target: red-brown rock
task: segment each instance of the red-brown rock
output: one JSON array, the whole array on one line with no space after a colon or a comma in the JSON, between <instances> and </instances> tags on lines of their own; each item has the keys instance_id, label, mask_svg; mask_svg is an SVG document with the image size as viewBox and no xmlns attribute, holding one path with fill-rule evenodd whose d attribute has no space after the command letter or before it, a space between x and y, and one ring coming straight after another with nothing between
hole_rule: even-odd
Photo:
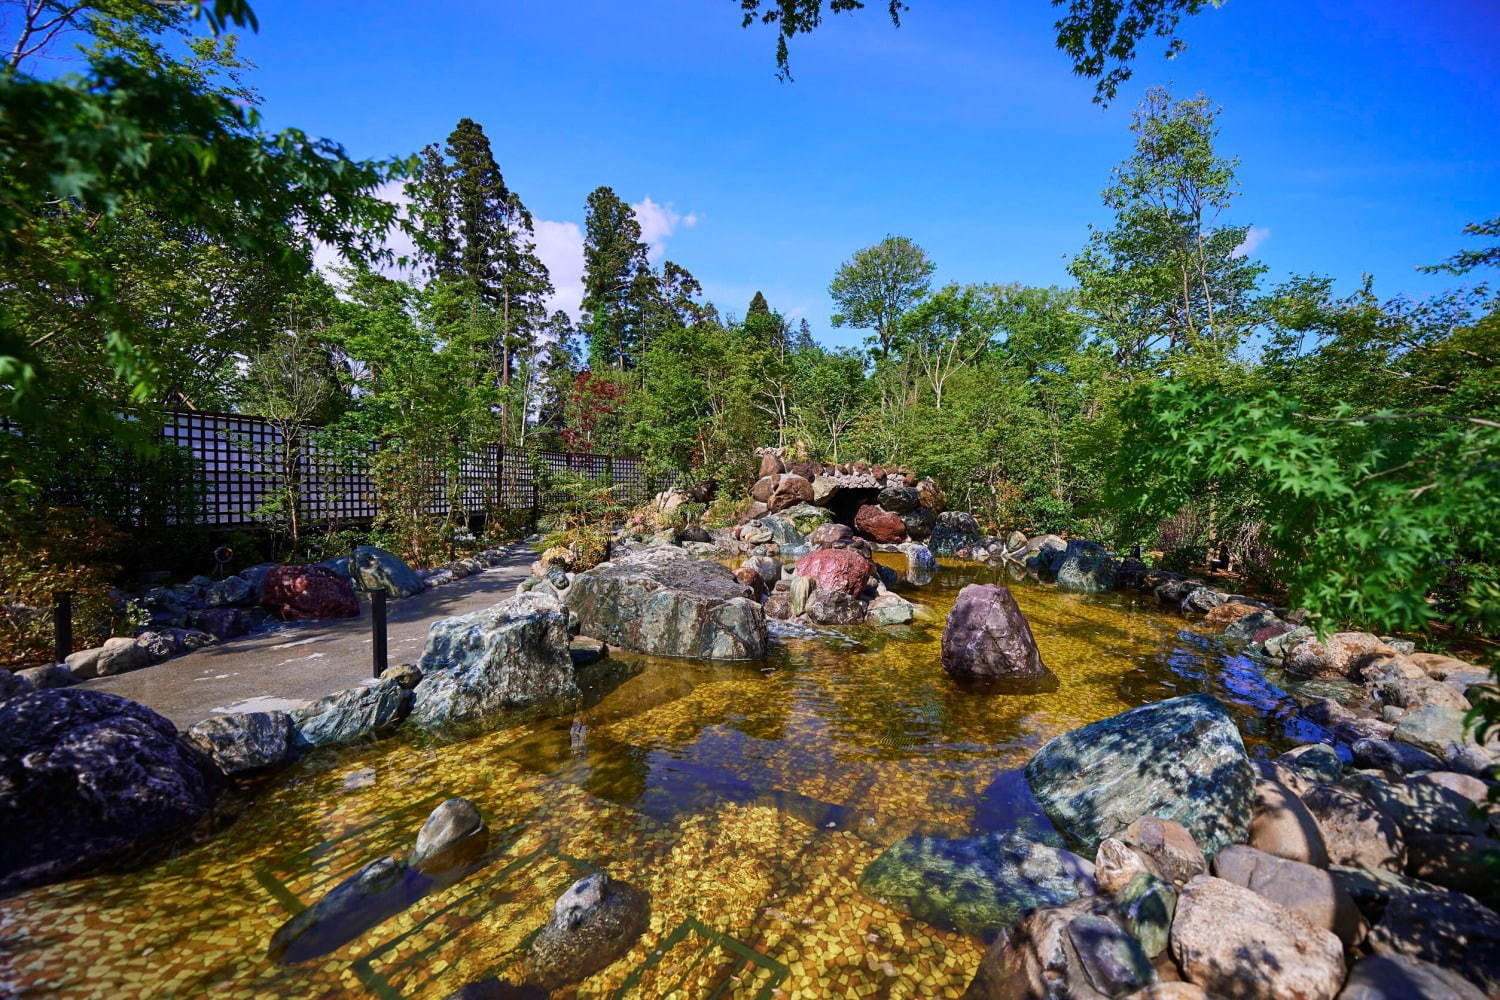
<instances>
[{"instance_id":1,"label":"red-brown rock","mask_svg":"<svg viewBox=\"0 0 1500 1000\"><path fill-rule=\"evenodd\" d=\"M808 537L808 543L811 548L818 549L832 548L842 542L846 542L853 538L853 531L849 526L835 522L827 522L816 527Z\"/></svg>"},{"instance_id":2,"label":"red-brown rock","mask_svg":"<svg viewBox=\"0 0 1500 1000\"><path fill-rule=\"evenodd\" d=\"M775 474L761 477L750 489L750 495L753 499L762 503L767 503L776 487L779 476Z\"/></svg>"},{"instance_id":3,"label":"red-brown rock","mask_svg":"<svg viewBox=\"0 0 1500 1000\"><path fill-rule=\"evenodd\" d=\"M762 457L758 478L764 478L778 475L785 471L785 466L780 457L772 453L768 453Z\"/></svg>"},{"instance_id":4,"label":"red-brown rock","mask_svg":"<svg viewBox=\"0 0 1500 1000\"><path fill-rule=\"evenodd\" d=\"M961 590L947 620L941 643L941 663L944 670L957 679L999 684L1018 692L1056 689L1057 679L1043 663L1028 624L1008 588L998 584L969 584Z\"/></svg>"},{"instance_id":5,"label":"red-brown rock","mask_svg":"<svg viewBox=\"0 0 1500 1000\"><path fill-rule=\"evenodd\" d=\"M874 565L860 553L848 548L837 548L813 551L799 558L794 569L795 575L809 577L816 581L819 590L837 590L858 597L865 588L868 577L874 572Z\"/></svg>"},{"instance_id":6,"label":"red-brown rock","mask_svg":"<svg viewBox=\"0 0 1500 1000\"><path fill-rule=\"evenodd\" d=\"M801 503L811 503L813 496L812 484L806 477L792 473L787 473L778 477L774 488L767 503L770 512L775 513Z\"/></svg>"},{"instance_id":7,"label":"red-brown rock","mask_svg":"<svg viewBox=\"0 0 1500 1000\"><path fill-rule=\"evenodd\" d=\"M1244 617L1262 609L1240 602L1228 602L1221 604L1209 611L1205 619L1206 624L1220 626L1220 631Z\"/></svg>"},{"instance_id":8,"label":"red-brown rock","mask_svg":"<svg viewBox=\"0 0 1500 1000\"><path fill-rule=\"evenodd\" d=\"M262 605L281 619L289 621L357 617L359 612L357 600L350 582L328 568L314 565L286 565L273 568L264 579Z\"/></svg>"},{"instance_id":9,"label":"red-brown rock","mask_svg":"<svg viewBox=\"0 0 1500 1000\"><path fill-rule=\"evenodd\" d=\"M766 596L766 586L762 577L754 568L742 567L734 571L735 578L748 587L752 593L751 598L759 601Z\"/></svg>"},{"instance_id":10,"label":"red-brown rock","mask_svg":"<svg viewBox=\"0 0 1500 1000\"><path fill-rule=\"evenodd\" d=\"M872 504L861 505L856 514L854 520L855 531L875 542L893 544L907 540L906 526L901 516Z\"/></svg>"}]
</instances>

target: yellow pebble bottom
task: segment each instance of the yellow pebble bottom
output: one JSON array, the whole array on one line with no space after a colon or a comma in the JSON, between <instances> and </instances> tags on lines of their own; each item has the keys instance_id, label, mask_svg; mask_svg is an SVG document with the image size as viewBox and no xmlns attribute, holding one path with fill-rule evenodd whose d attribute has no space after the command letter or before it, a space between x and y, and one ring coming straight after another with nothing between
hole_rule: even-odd
<instances>
[{"instance_id":1,"label":"yellow pebble bottom","mask_svg":"<svg viewBox=\"0 0 1500 1000\"><path fill-rule=\"evenodd\" d=\"M1203 689L1225 697L1255 741L1266 698L1253 671L1176 617L1118 596L1085 598L1023 583L1012 587L1060 688L1044 695L1004 696L962 690L938 666L943 619L963 583L997 579L991 569L959 565L905 595L928 609L911 627L840 628L817 638L782 641L767 664L718 665L623 655L613 673L629 675L572 717L530 723L444 746L400 736L374 745L314 754L257 790L251 803L220 832L147 869L44 887L0 901L0 995L128 997L441 997L482 977L525 980L527 945L558 895L579 877L601 869L650 893L649 927L623 958L557 996L668 998L960 997L979 963L983 942L925 924L859 891L859 875L889 844L916 831L960 836L1003 825L1017 787L1004 776L1055 734L1153 700ZM387 854L403 855L432 805L459 794L479 804L494 836L485 865L317 960L281 967L264 956L278 926L365 864Z\"/></svg>"}]
</instances>

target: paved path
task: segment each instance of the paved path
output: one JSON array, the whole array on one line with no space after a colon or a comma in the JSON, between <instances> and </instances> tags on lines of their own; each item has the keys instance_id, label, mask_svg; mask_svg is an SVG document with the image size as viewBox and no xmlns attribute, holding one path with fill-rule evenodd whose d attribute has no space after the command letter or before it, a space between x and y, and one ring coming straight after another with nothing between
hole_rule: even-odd
<instances>
[{"instance_id":1,"label":"paved path","mask_svg":"<svg viewBox=\"0 0 1500 1000\"><path fill-rule=\"evenodd\" d=\"M84 687L111 692L144 703L183 728L215 714L289 707L371 680L372 668L368 605L362 605L360 618L280 625L271 631L205 648L145 669L84 682ZM513 594L517 583L527 575L535 554L528 546L516 544L504 551L502 563L485 571L388 604L388 663L415 662L423 649L430 624L438 618L484 609Z\"/></svg>"}]
</instances>

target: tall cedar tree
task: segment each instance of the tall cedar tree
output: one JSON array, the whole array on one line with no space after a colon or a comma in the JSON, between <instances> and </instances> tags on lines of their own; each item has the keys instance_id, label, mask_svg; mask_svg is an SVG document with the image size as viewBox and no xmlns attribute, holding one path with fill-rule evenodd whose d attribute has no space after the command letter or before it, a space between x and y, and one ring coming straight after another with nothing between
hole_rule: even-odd
<instances>
[{"instance_id":1,"label":"tall cedar tree","mask_svg":"<svg viewBox=\"0 0 1500 1000\"><path fill-rule=\"evenodd\" d=\"M606 186L600 186L587 197L584 251L584 321L589 343L589 364L595 368L613 367L622 371L635 366L644 348L640 323L646 302L656 294L641 229L631 207Z\"/></svg>"},{"instance_id":2,"label":"tall cedar tree","mask_svg":"<svg viewBox=\"0 0 1500 1000\"><path fill-rule=\"evenodd\" d=\"M535 252L533 218L516 193L508 189L482 127L470 118L461 119L447 139L446 156L431 144L421 154L419 180L412 188L421 230L419 246L434 277L465 283L477 299L497 315L499 332L494 348L501 387L510 388L517 353L531 348L547 318L544 299L552 292L549 274ZM503 413L502 424L510 426Z\"/></svg>"}]
</instances>

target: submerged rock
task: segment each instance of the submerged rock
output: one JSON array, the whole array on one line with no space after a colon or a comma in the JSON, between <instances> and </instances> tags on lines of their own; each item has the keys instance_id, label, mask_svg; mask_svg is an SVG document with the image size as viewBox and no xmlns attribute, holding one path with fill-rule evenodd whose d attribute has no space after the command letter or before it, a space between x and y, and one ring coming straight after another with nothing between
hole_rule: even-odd
<instances>
[{"instance_id":1,"label":"submerged rock","mask_svg":"<svg viewBox=\"0 0 1500 1000\"><path fill-rule=\"evenodd\" d=\"M423 729L434 731L506 713L549 712L569 704L580 695L569 647L569 610L550 597L533 591L510 597L483 611L434 621L418 667L423 679L416 685L412 721Z\"/></svg>"},{"instance_id":2,"label":"submerged rock","mask_svg":"<svg viewBox=\"0 0 1500 1000\"><path fill-rule=\"evenodd\" d=\"M914 835L893 845L864 871L859 882L862 891L933 925L962 933L990 937L1007 929L1026 911L1060 904L1094 892L1093 865L1075 854L1008 831L957 840Z\"/></svg>"},{"instance_id":3,"label":"submerged rock","mask_svg":"<svg viewBox=\"0 0 1500 1000\"><path fill-rule=\"evenodd\" d=\"M578 982L613 963L626 953L645 929L649 918L649 895L600 871L576 882L555 902L550 918L533 940L528 957L534 978L551 991Z\"/></svg>"},{"instance_id":4,"label":"submerged rock","mask_svg":"<svg viewBox=\"0 0 1500 1000\"><path fill-rule=\"evenodd\" d=\"M1028 624L1008 588L997 584L969 584L961 590L948 616L941 642L941 665L948 674L958 679L993 684L1006 691L1023 692L1056 689L1057 679L1043 663Z\"/></svg>"},{"instance_id":5,"label":"submerged rock","mask_svg":"<svg viewBox=\"0 0 1500 1000\"><path fill-rule=\"evenodd\" d=\"M388 856L365 866L336 886L314 904L284 923L274 934L267 950L267 958L281 964L295 964L328 954L419 900L432 887L432 880Z\"/></svg>"},{"instance_id":6,"label":"submerged rock","mask_svg":"<svg viewBox=\"0 0 1500 1000\"><path fill-rule=\"evenodd\" d=\"M1206 855L1212 855L1227 843L1243 842L1249 826L1254 778L1239 732L1224 707L1208 695L1190 695L1146 705L1058 736L1043 746L1025 767L1027 783L1044 811L1061 832L1091 849L1106 837L1116 836L1143 815L1180 821Z\"/></svg>"},{"instance_id":7,"label":"submerged rock","mask_svg":"<svg viewBox=\"0 0 1500 1000\"><path fill-rule=\"evenodd\" d=\"M77 688L41 690L15 696L0 705L0 863L0 893L71 877L97 868L128 865L150 857L201 818L222 788L223 779L209 758L181 739L172 723L143 705L111 694Z\"/></svg>"},{"instance_id":8,"label":"submerged rock","mask_svg":"<svg viewBox=\"0 0 1500 1000\"><path fill-rule=\"evenodd\" d=\"M765 618L760 605L745 596L745 588L725 566L693 557L674 547L637 552L601 565L577 576L566 595L565 602L578 618L581 631L620 648L659 655L719 659L761 659L765 654L767 639Z\"/></svg>"}]
</instances>

